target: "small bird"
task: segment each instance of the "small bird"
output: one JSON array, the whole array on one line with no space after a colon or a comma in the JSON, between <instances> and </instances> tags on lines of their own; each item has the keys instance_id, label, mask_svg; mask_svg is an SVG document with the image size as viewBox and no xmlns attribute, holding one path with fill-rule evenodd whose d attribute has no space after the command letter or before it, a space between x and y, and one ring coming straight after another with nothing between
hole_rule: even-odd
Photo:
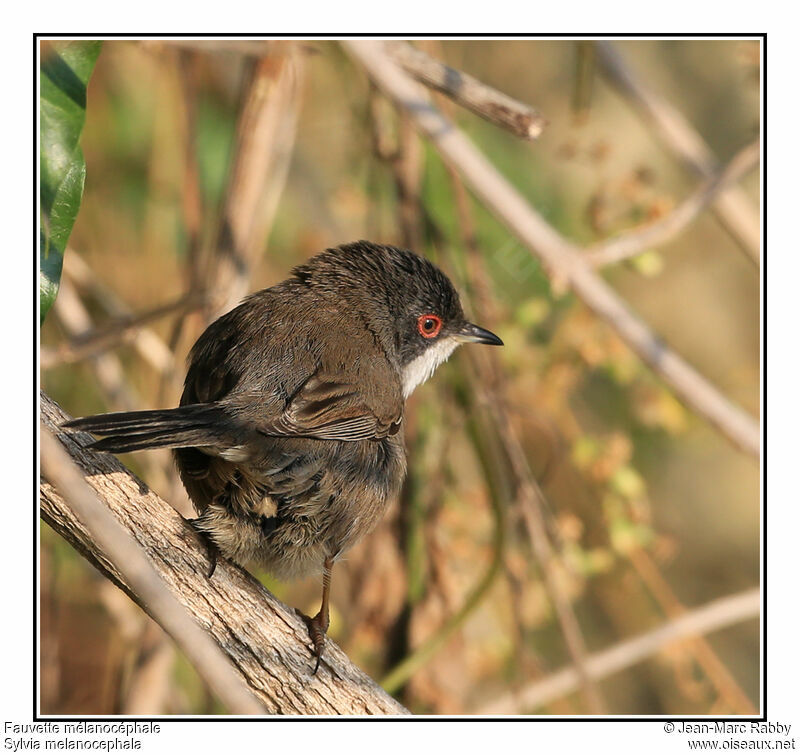
<instances>
[{"instance_id":1,"label":"small bird","mask_svg":"<svg viewBox=\"0 0 800 755\"><path fill-rule=\"evenodd\" d=\"M165 447L172 449L180 476L199 516L191 522L209 545L211 579L218 553L243 566L253 562L280 579L301 577L322 569L322 599L319 613L306 620L318 671L328 627L331 574L335 561L377 525L388 505L397 498L406 470L403 424L405 399L463 342L503 345L496 335L466 321L454 285L434 264L408 250L361 241L327 250L294 269L289 279L252 295L207 327L192 349L179 408L105 414L73 420L64 426L105 437L90 444L90 448L115 453Z\"/></svg>"}]
</instances>

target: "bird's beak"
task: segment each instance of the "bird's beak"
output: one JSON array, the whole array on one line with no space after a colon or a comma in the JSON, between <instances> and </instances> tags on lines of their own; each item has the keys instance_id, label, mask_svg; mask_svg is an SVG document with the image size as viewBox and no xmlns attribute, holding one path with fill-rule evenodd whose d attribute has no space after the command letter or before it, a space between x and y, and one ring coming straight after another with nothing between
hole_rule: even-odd
<instances>
[{"instance_id":1,"label":"bird's beak","mask_svg":"<svg viewBox=\"0 0 800 755\"><path fill-rule=\"evenodd\" d=\"M455 336L458 341L462 343L466 343L471 342L502 346L503 342L497 335L476 325L470 323L466 323Z\"/></svg>"}]
</instances>

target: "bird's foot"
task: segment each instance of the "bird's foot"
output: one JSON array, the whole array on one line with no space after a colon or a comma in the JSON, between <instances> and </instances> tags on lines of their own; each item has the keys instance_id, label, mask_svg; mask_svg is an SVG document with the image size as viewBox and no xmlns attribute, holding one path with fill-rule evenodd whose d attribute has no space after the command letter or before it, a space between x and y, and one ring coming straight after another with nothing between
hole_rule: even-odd
<instances>
[{"instance_id":1,"label":"bird's foot","mask_svg":"<svg viewBox=\"0 0 800 755\"><path fill-rule=\"evenodd\" d=\"M316 663L312 674L315 675L319 668L321 659L326 641L326 634L329 624L329 616L323 616L321 611L312 618L306 615L298 610L297 612L306 624L313 647L312 653L316 658Z\"/></svg>"},{"instance_id":2,"label":"bird's foot","mask_svg":"<svg viewBox=\"0 0 800 755\"><path fill-rule=\"evenodd\" d=\"M200 537L205 545L210 564L206 574L207 579L211 579L215 571L218 560L221 554L217 546L206 531L200 528L199 523L199 518L187 520L189 524Z\"/></svg>"}]
</instances>

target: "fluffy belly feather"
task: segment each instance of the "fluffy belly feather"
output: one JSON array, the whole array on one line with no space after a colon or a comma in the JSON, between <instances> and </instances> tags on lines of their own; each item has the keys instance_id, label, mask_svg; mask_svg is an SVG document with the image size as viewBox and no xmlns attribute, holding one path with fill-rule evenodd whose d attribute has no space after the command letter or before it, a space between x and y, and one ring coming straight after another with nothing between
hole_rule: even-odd
<instances>
[{"instance_id":1,"label":"fluffy belly feather","mask_svg":"<svg viewBox=\"0 0 800 755\"><path fill-rule=\"evenodd\" d=\"M317 441L316 453L309 453L307 445L298 447L296 442L282 440L271 444L270 452L246 463L235 463L203 454L208 461L205 477L185 475L179 459L179 464L191 496L200 514L195 527L207 534L224 556L242 565L255 564L281 579L295 578L321 571L323 560L329 557L338 558L377 525L387 507L398 495L405 472L405 455L400 434L378 441L339 442Z\"/></svg>"}]
</instances>

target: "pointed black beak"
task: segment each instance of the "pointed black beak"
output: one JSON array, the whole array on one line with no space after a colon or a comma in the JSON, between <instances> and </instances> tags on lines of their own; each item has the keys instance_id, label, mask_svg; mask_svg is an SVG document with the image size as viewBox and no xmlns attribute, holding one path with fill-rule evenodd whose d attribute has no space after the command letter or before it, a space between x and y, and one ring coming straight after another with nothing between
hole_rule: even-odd
<instances>
[{"instance_id":1,"label":"pointed black beak","mask_svg":"<svg viewBox=\"0 0 800 755\"><path fill-rule=\"evenodd\" d=\"M459 341L464 343L471 342L502 346L503 342L497 335L476 325L467 322L461 329L456 336Z\"/></svg>"}]
</instances>

